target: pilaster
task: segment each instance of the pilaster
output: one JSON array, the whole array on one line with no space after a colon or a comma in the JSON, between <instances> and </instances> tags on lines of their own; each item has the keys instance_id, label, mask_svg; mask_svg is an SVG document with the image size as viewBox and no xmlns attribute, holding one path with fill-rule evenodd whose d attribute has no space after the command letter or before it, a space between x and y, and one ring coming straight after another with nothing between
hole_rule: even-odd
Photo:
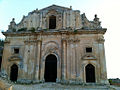
<instances>
[{"instance_id":1,"label":"pilaster","mask_svg":"<svg viewBox=\"0 0 120 90\"><path fill-rule=\"evenodd\" d=\"M66 12L64 10L63 17L63 29L67 28L66 27Z\"/></svg>"},{"instance_id":2,"label":"pilaster","mask_svg":"<svg viewBox=\"0 0 120 90\"><path fill-rule=\"evenodd\" d=\"M67 73L66 69L67 71L67 43L66 39L62 39L63 50L62 55L62 63L63 61L62 66L62 80L66 80L67 76L66 78L67 74L66 71Z\"/></svg>"},{"instance_id":3,"label":"pilaster","mask_svg":"<svg viewBox=\"0 0 120 90\"><path fill-rule=\"evenodd\" d=\"M36 66L35 71L35 79L38 80L40 79L40 67L41 55L41 45L42 41L40 40L38 40L37 43L37 51L36 49L37 53L36 65L35 68Z\"/></svg>"},{"instance_id":4,"label":"pilaster","mask_svg":"<svg viewBox=\"0 0 120 90\"><path fill-rule=\"evenodd\" d=\"M28 57L30 57L28 55L30 51L29 50L29 44L26 40L25 42L25 46L24 53L24 61L23 59L24 63L24 69L23 67L24 71L24 73L23 73L25 78L26 76L27 78L27 74L28 70L27 67L28 69L28 63L27 65L28 61Z\"/></svg>"},{"instance_id":5,"label":"pilaster","mask_svg":"<svg viewBox=\"0 0 120 90\"><path fill-rule=\"evenodd\" d=\"M108 84L109 83L107 79L107 75L106 62L105 56L104 43L104 37L102 37L98 39L99 53L100 58L99 56L100 62L100 74L101 72L100 76L101 80L100 78L101 82L100 83L104 84Z\"/></svg>"}]
</instances>

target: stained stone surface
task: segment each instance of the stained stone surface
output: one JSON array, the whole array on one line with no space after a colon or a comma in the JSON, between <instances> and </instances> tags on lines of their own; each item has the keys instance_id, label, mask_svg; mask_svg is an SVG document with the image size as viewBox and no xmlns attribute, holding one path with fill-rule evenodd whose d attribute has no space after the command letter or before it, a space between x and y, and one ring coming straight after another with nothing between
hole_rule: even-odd
<instances>
[{"instance_id":1,"label":"stained stone surface","mask_svg":"<svg viewBox=\"0 0 120 90\"><path fill-rule=\"evenodd\" d=\"M120 90L120 88L119 87L115 87L115 85L113 89L113 87L105 86L87 86L73 85L64 85L53 83L45 83L43 84L29 85L17 85L13 86L13 90Z\"/></svg>"},{"instance_id":2,"label":"stained stone surface","mask_svg":"<svg viewBox=\"0 0 120 90\"><path fill-rule=\"evenodd\" d=\"M109 83L107 79L107 75L106 64L104 43L105 39L104 38L104 33L105 35L107 29L102 27L100 23L99 19L96 14L94 18L91 22L88 20L85 14L81 14L79 10L73 10L70 8L54 5L47 7L39 10L37 9L29 13L28 14L27 16L23 16L22 20L17 24L15 23L15 19L13 18L9 26L7 31L2 33L6 36L4 47L2 63L1 72L0 76L3 78L6 78L9 82L13 76L16 78L15 82L20 83L28 83L26 84L34 83L38 83L45 82L45 73L46 57L51 54L55 56L57 59L57 73L55 73L57 77L55 81L64 84L81 84L88 83L86 79L86 66L89 64L95 68L94 72L92 76L90 72L89 73L93 79L94 77L95 81L93 83L105 85ZM55 24L54 29L49 29L50 22L49 21L51 20L51 16L56 20L53 20ZM14 70L19 71L15 73L14 73L12 69L10 68L15 64ZM87 52L85 48L91 48L92 50L91 52Z\"/></svg>"}]
</instances>

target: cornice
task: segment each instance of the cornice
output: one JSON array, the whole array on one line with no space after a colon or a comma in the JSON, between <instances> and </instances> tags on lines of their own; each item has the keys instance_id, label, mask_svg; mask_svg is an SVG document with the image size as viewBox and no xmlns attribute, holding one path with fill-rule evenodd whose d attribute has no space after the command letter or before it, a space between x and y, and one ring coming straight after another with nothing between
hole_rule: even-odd
<instances>
[{"instance_id":1,"label":"cornice","mask_svg":"<svg viewBox=\"0 0 120 90\"><path fill-rule=\"evenodd\" d=\"M71 30L50 30L46 31L42 30L33 32L28 31L26 32L3 32L2 31L3 35L8 36L24 36L37 35L55 35L68 34L105 34L105 33L107 29L105 28L103 29L91 29L87 30L83 29L79 29L75 31Z\"/></svg>"}]
</instances>

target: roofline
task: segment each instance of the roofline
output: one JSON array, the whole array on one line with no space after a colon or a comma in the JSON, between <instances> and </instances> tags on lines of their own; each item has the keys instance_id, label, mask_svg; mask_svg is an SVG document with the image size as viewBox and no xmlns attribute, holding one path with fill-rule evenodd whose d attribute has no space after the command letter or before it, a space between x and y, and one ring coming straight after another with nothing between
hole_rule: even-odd
<instances>
[{"instance_id":1,"label":"roofline","mask_svg":"<svg viewBox=\"0 0 120 90\"><path fill-rule=\"evenodd\" d=\"M40 11L45 10L45 9L50 7L55 6L62 8L65 8L71 10L70 8L57 5L53 4L45 8L38 10Z\"/></svg>"}]
</instances>

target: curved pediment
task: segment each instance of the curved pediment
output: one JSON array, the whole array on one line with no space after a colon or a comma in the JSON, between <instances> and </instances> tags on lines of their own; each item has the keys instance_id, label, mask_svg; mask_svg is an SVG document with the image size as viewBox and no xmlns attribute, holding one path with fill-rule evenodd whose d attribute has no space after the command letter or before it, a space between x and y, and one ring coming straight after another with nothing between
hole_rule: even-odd
<instances>
[{"instance_id":1,"label":"curved pediment","mask_svg":"<svg viewBox=\"0 0 120 90\"><path fill-rule=\"evenodd\" d=\"M86 54L88 55L84 55L82 58L82 60L94 60L98 59L94 56L90 54Z\"/></svg>"},{"instance_id":2,"label":"curved pediment","mask_svg":"<svg viewBox=\"0 0 120 90\"><path fill-rule=\"evenodd\" d=\"M7 60L12 61L18 61L23 59L19 56L17 55L16 55L9 57L9 59Z\"/></svg>"},{"instance_id":3,"label":"curved pediment","mask_svg":"<svg viewBox=\"0 0 120 90\"><path fill-rule=\"evenodd\" d=\"M50 6L49 6L45 8L38 10L39 9L34 10L31 12L29 12L27 16L23 16L22 20L17 24L15 23L15 19L12 19L12 22L11 20L8 30L10 32L14 31L12 32L30 31L32 32L39 31L43 30L44 31L48 30L53 29L57 31L62 30L72 30L72 31L84 29L87 30L91 29L95 30L98 29L102 29L101 24L101 23L98 18L96 14L95 17L93 20L94 21L89 21L86 16L85 14L80 14L80 11L78 10L72 10L72 7L69 8L56 5L52 5ZM54 20L49 17L54 16L55 16ZM53 26L55 28L49 28ZM54 22L54 26L53 24Z\"/></svg>"}]
</instances>

